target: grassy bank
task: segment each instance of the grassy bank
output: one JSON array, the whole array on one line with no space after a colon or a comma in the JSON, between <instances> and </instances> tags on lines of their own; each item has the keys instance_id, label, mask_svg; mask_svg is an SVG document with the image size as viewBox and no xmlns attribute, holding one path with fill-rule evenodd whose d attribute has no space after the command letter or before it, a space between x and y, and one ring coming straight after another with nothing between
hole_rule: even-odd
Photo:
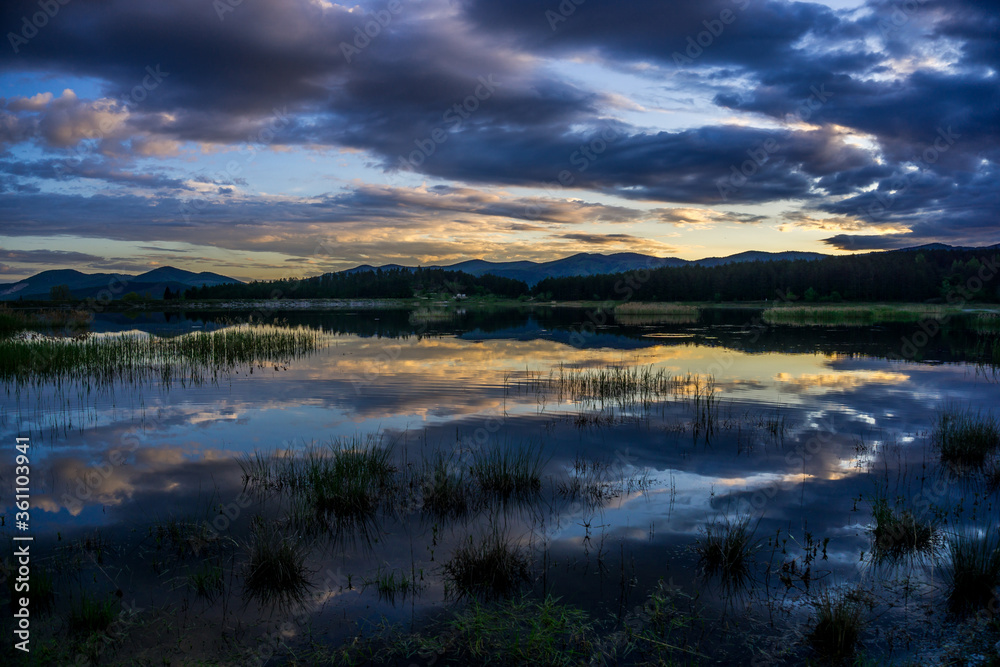
<instances>
[{"instance_id":1,"label":"grassy bank","mask_svg":"<svg viewBox=\"0 0 1000 667\"><path fill-rule=\"evenodd\" d=\"M959 314L962 310L956 306L917 304L827 304L823 305L784 305L772 307L764 311L762 318L768 324L803 326L828 325L852 325L859 326L895 322L917 322L927 318L940 319Z\"/></svg>"},{"instance_id":2,"label":"grassy bank","mask_svg":"<svg viewBox=\"0 0 1000 667\"><path fill-rule=\"evenodd\" d=\"M238 326L211 332L197 332L172 338L133 335L89 336L70 338L0 338L0 380L21 384L27 382L81 380L98 385L117 380L134 381L157 377L164 382L183 377L199 378L204 374L231 370L239 366L284 363L317 349L322 341L319 334L309 329L286 329L268 326Z\"/></svg>"}]
</instances>

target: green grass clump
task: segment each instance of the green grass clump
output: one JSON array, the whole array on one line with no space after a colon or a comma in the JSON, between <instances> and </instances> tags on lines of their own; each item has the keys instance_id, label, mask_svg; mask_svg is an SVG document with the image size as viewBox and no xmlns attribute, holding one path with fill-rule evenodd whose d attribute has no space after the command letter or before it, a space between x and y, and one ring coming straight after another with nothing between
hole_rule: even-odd
<instances>
[{"instance_id":1,"label":"green grass clump","mask_svg":"<svg viewBox=\"0 0 1000 667\"><path fill-rule=\"evenodd\" d=\"M246 596L263 604L277 603L281 606L294 602L299 603L304 599L310 587L305 566L307 550L300 536L283 534L280 530L257 521L247 546L248 560L245 569L244 588Z\"/></svg>"},{"instance_id":2,"label":"green grass clump","mask_svg":"<svg viewBox=\"0 0 1000 667\"><path fill-rule=\"evenodd\" d=\"M524 446L515 446L509 443L481 449L476 452L470 467L470 474L484 494L503 499L529 496L538 492L541 488L541 471L543 464L540 450L532 448L531 444Z\"/></svg>"},{"instance_id":3,"label":"green grass clump","mask_svg":"<svg viewBox=\"0 0 1000 667\"><path fill-rule=\"evenodd\" d=\"M218 373L235 371L242 367L284 364L313 351L320 346L320 334L304 328L290 329L273 326L244 325L211 332L198 332L170 338L131 334L93 335L70 338L0 338L0 381L18 384L79 380L100 387L120 380L136 383L152 380L168 383L180 379L199 382Z\"/></svg>"},{"instance_id":4,"label":"green grass clump","mask_svg":"<svg viewBox=\"0 0 1000 667\"><path fill-rule=\"evenodd\" d=\"M188 578L189 584L198 596L208 599L214 598L223 588L223 571L221 567L210 562L206 561L201 563L198 569L190 574Z\"/></svg>"},{"instance_id":5,"label":"green grass clump","mask_svg":"<svg viewBox=\"0 0 1000 667\"><path fill-rule=\"evenodd\" d=\"M742 516L731 519L719 520L706 524L704 534L695 546L701 565L708 576L720 575L725 585L740 588L748 582L752 574L753 557L759 546L754 540L756 526L750 527L750 516Z\"/></svg>"},{"instance_id":6,"label":"green grass clump","mask_svg":"<svg viewBox=\"0 0 1000 667\"><path fill-rule=\"evenodd\" d=\"M978 468L983 466L989 456L1000 448L1000 425L994 415L953 408L946 408L940 414L935 424L932 436L933 442L939 450L942 462L965 467Z\"/></svg>"},{"instance_id":7,"label":"green grass clump","mask_svg":"<svg viewBox=\"0 0 1000 667\"><path fill-rule=\"evenodd\" d=\"M632 302L618 305L613 309L615 320L618 324L635 326L659 324L686 324L698 322L700 310L697 306L685 304L652 302Z\"/></svg>"},{"instance_id":8,"label":"green grass clump","mask_svg":"<svg viewBox=\"0 0 1000 667\"><path fill-rule=\"evenodd\" d=\"M93 599L84 592L71 606L68 619L69 631L81 633L103 632L110 626L117 616L118 601L110 599L103 601Z\"/></svg>"},{"instance_id":9,"label":"green grass clump","mask_svg":"<svg viewBox=\"0 0 1000 667\"><path fill-rule=\"evenodd\" d=\"M379 599L394 604L397 597L405 598L409 594L416 593L421 587L413 577L399 571L391 570L385 571L380 568L373 579L364 579L362 583L363 589L374 588L378 595Z\"/></svg>"},{"instance_id":10,"label":"green grass clump","mask_svg":"<svg viewBox=\"0 0 1000 667\"><path fill-rule=\"evenodd\" d=\"M864 609L862 603L850 594L837 595L826 591L814 603L817 617L815 625L809 633L808 637L813 648L820 656L832 662L839 663L849 660L854 657L860 635L864 626Z\"/></svg>"},{"instance_id":11,"label":"green grass clump","mask_svg":"<svg viewBox=\"0 0 1000 667\"><path fill-rule=\"evenodd\" d=\"M948 549L949 561L945 568L946 579L949 585L949 602L954 609L982 608L996 597L996 589L1000 584L1000 532L992 530L984 534L968 531L954 533L948 541Z\"/></svg>"},{"instance_id":12,"label":"green grass clump","mask_svg":"<svg viewBox=\"0 0 1000 667\"><path fill-rule=\"evenodd\" d=\"M906 304L847 305L830 304L826 305L783 305L770 308L763 312L762 318L765 323L798 326L834 325L861 326L889 322L916 322L929 318L942 318L959 312L959 308L940 305Z\"/></svg>"},{"instance_id":13,"label":"green grass clump","mask_svg":"<svg viewBox=\"0 0 1000 667\"><path fill-rule=\"evenodd\" d=\"M873 521L872 534L874 542L873 553L877 562L895 561L905 556L920 553L928 554L934 551L938 543L936 526L932 523L919 521L908 509L899 510L890 506L888 499L884 496L879 495L874 498L872 511Z\"/></svg>"},{"instance_id":14,"label":"green grass clump","mask_svg":"<svg viewBox=\"0 0 1000 667\"><path fill-rule=\"evenodd\" d=\"M530 560L524 549L509 537L497 531L493 531L478 542L474 542L472 537L458 547L450 560L444 564L443 569L446 581L452 594L459 599L466 597L479 598L487 600L510 597L525 583L531 580Z\"/></svg>"},{"instance_id":15,"label":"green grass clump","mask_svg":"<svg viewBox=\"0 0 1000 667\"><path fill-rule=\"evenodd\" d=\"M471 502L469 485L466 479L464 470L454 465L451 457L447 457L440 451L430 460L424 462L421 477L422 506L425 511L439 518L457 518L463 516L469 511Z\"/></svg>"},{"instance_id":16,"label":"green grass clump","mask_svg":"<svg viewBox=\"0 0 1000 667\"><path fill-rule=\"evenodd\" d=\"M474 601L448 619L433 625L422 633L405 633L397 626L383 626L376 634L357 637L336 650L322 648L311 654L291 659L291 665L337 664L344 665L377 664L410 664L416 661L447 665L474 665L562 667L591 664L614 664L614 656L606 653L595 641L597 628L584 611L564 604L552 596L539 601L523 597L491 603Z\"/></svg>"}]
</instances>

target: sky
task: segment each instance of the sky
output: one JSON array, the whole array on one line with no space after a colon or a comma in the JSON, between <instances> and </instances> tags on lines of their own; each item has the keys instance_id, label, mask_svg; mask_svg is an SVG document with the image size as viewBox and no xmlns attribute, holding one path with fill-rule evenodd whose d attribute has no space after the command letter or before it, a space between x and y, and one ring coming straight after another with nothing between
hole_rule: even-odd
<instances>
[{"instance_id":1,"label":"sky","mask_svg":"<svg viewBox=\"0 0 1000 667\"><path fill-rule=\"evenodd\" d=\"M565 0L391 0L342 5L326 0L5 0L0 18L0 282L13 282L47 269L137 273L165 265L250 279L307 276L364 264L448 264L468 259L545 261L581 252L633 252L693 259L753 250L852 253L938 243L979 246L1000 242L1000 80L1000 1L946 0L791 2L772 0L703 0L696 2Z\"/></svg>"}]
</instances>

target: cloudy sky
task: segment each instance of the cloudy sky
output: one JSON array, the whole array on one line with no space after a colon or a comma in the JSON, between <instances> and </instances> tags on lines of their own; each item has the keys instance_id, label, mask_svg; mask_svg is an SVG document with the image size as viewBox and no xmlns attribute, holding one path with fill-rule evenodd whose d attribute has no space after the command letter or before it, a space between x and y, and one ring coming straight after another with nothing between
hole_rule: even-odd
<instances>
[{"instance_id":1,"label":"cloudy sky","mask_svg":"<svg viewBox=\"0 0 1000 667\"><path fill-rule=\"evenodd\" d=\"M346 5L324 0L5 0L0 15L0 283L52 268L136 272L166 264L248 278L312 275L364 263L449 263L471 258L548 260L578 252L636 252L693 259L754 249L857 252L941 242L976 246L1000 242L1000 79L1000 2L967 0L785 2L770 0L629 0L395 0Z\"/></svg>"}]
</instances>

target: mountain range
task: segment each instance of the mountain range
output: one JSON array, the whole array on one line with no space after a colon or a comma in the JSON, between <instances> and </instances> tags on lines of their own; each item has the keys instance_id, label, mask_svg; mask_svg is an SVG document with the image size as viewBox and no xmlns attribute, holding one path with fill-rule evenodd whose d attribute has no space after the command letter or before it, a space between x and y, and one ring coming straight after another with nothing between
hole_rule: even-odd
<instances>
[{"instance_id":1,"label":"mountain range","mask_svg":"<svg viewBox=\"0 0 1000 667\"><path fill-rule=\"evenodd\" d=\"M495 262L477 259L464 261L449 265L434 265L424 268L441 268L465 272L477 276L488 274L520 280L532 286L547 277L568 277L616 273L647 269L693 265L708 267L741 262L791 260L816 260L831 256L822 253L790 251L779 252L747 251L728 256L688 260L672 257L661 258L637 253L619 253L611 254L581 253L548 262L519 261ZM240 280L209 272L196 273L167 266L137 275L110 273L87 274L71 269L45 271L16 283L0 284L0 301L23 299L48 299L51 287L58 285L68 285L75 298L96 297L111 286L115 299L129 292L149 293L155 298L161 298L166 287L175 292L204 285L243 284ZM973 249L937 243L887 252L931 250L968 250ZM381 266L361 265L341 272L350 273L366 271L416 268L395 264Z\"/></svg>"},{"instance_id":2,"label":"mountain range","mask_svg":"<svg viewBox=\"0 0 1000 667\"><path fill-rule=\"evenodd\" d=\"M15 283L0 284L0 301L43 299L48 299L52 286L67 285L74 298L101 298L101 293L108 290L114 299L131 292L142 294L148 292L155 298L161 298L168 287L172 293L204 285L216 285L243 282L232 278L209 272L196 273L173 267L165 266L137 275L117 273L100 273L88 274L71 269L45 271Z\"/></svg>"},{"instance_id":3,"label":"mountain range","mask_svg":"<svg viewBox=\"0 0 1000 667\"><path fill-rule=\"evenodd\" d=\"M617 253L609 255L582 253L547 262L518 261L510 262L492 262L484 260L469 260L449 265L433 265L425 268L441 268L460 271L477 276L487 274L521 280L532 286L546 277L565 277L626 272L637 270L690 265L713 266L735 262L816 259L829 256L820 253L788 251L775 253L759 251L748 251L725 257L713 257L696 260L686 260L672 257L662 258L636 253ZM414 268L395 264L378 266L362 265L345 271L350 273L364 271Z\"/></svg>"}]
</instances>

